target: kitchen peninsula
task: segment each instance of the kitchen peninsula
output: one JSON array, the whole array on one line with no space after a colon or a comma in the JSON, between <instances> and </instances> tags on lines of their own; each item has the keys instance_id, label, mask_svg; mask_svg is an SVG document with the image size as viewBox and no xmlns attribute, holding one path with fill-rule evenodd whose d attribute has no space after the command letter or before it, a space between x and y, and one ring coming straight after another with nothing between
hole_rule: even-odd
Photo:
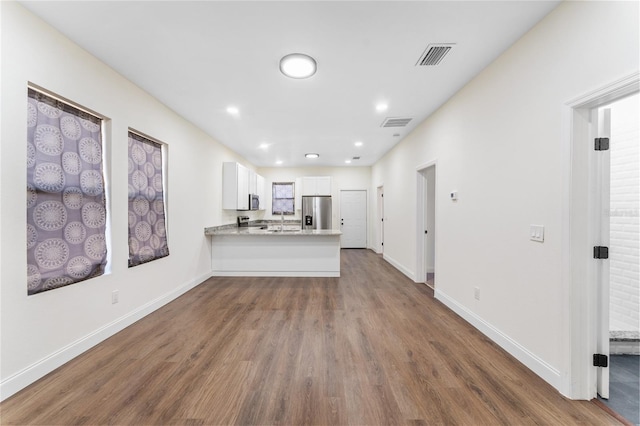
<instances>
[{"instance_id":1,"label":"kitchen peninsula","mask_svg":"<svg viewBox=\"0 0 640 426\"><path fill-rule=\"evenodd\" d=\"M340 277L340 231L331 229L325 230L302 230L299 225L278 225L267 226L251 226L247 227L225 226L206 228L204 234L211 237L212 276L278 276L301 277Z\"/></svg>"}]
</instances>

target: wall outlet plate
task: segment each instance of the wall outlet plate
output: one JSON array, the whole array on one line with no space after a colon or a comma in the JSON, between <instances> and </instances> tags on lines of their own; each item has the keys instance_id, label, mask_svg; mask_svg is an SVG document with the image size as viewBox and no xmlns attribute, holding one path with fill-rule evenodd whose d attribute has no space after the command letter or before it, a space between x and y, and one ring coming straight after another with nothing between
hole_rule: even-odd
<instances>
[{"instance_id":1,"label":"wall outlet plate","mask_svg":"<svg viewBox=\"0 0 640 426\"><path fill-rule=\"evenodd\" d=\"M112 304L117 304L119 301L119 292L118 290L114 290L112 293Z\"/></svg>"}]
</instances>

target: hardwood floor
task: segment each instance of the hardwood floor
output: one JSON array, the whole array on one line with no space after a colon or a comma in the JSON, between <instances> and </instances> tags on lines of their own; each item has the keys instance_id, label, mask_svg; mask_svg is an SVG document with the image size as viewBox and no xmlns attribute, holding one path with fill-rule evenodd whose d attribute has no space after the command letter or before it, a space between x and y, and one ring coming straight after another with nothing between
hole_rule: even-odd
<instances>
[{"instance_id":1,"label":"hardwood floor","mask_svg":"<svg viewBox=\"0 0 640 426\"><path fill-rule=\"evenodd\" d=\"M516 425L620 424L591 402L568 400L432 297L432 291L423 284L415 284L369 250L342 250L342 278L213 278L114 336L0 404L1 424L119 424L123 425L160 424L206 425L217 424L421 425L425 424Z\"/></svg>"}]
</instances>

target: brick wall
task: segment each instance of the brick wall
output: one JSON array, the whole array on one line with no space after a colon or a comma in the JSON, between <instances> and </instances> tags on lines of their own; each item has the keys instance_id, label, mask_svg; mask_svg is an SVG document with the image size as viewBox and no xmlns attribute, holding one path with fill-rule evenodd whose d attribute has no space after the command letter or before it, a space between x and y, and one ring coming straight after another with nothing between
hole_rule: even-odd
<instances>
[{"instance_id":1,"label":"brick wall","mask_svg":"<svg viewBox=\"0 0 640 426\"><path fill-rule=\"evenodd\" d=\"M639 218L640 204L640 148L638 95L617 102L612 105L611 164L610 270L610 330L639 332L640 324L639 314L640 310L640 238L640 222Z\"/></svg>"}]
</instances>

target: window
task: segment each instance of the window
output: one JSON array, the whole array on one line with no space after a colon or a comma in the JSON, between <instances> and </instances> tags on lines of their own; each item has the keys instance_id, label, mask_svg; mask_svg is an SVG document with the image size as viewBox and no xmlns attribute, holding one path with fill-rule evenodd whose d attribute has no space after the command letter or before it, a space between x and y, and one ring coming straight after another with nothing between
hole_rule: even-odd
<instances>
[{"instance_id":1,"label":"window","mask_svg":"<svg viewBox=\"0 0 640 426\"><path fill-rule=\"evenodd\" d=\"M277 215L283 214L286 215L293 215L295 211L294 186L294 182L274 182L272 185L272 214Z\"/></svg>"},{"instance_id":2,"label":"window","mask_svg":"<svg viewBox=\"0 0 640 426\"><path fill-rule=\"evenodd\" d=\"M129 239L129 268L158 259L169 255L166 232L163 169L162 145L148 138L133 132L129 131L128 136L128 217Z\"/></svg>"},{"instance_id":3,"label":"window","mask_svg":"<svg viewBox=\"0 0 640 426\"><path fill-rule=\"evenodd\" d=\"M32 295L103 275L107 262L106 223L107 215L103 166L102 119L29 87L27 110L27 294Z\"/></svg>"}]
</instances>

